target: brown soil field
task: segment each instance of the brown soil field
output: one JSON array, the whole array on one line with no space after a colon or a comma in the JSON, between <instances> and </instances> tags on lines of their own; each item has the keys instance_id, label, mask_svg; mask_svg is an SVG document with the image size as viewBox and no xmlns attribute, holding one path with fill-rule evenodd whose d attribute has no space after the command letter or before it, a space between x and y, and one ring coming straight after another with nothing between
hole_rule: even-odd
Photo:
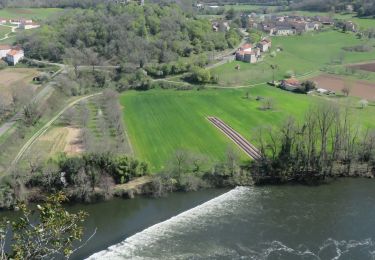
<instances>
[{"instance_id":1,"label":"brown soil field","mask_svg":"<svg viewBox=\"0 0 375 260\"><path fill-rule=\"evenodd\" d=\"M349 66L352 68L353 68L357 69L371 72L375 72L375 63L364 63L366 64L361 64Z\"/></svg>"},{"instance_id":2,"label":"brown soil field","mask_svg":"<svg viewBox=\"0 0 375 260\"><path fill-rule=\"evenodd\" d=\"M34 13L30 10L24 9L16 9L15 8L14 13L21 14L31 14Z\"/></svg>"},{"instance_id":3,"label":"brown soil field","mask_svg":"<svg viewBox=\"0 0 375 260\"><path fill-rule=\"evenodd\" d=\"M348 85L348 79L339 76L329 75L324 74L310 79L317 83L317 88L322 88L336 92L336 94L342 93L342 89L347 85ZM364 81L358 80L354 80L349 83L351 87L350 92L350 96L360 97L366 99L370 101L375 101L375 83Z\"/></svg>"},{"instance_id":4,"label":"brown soil field","mask_svg":"<svg viewBox=\"0 0 375 260\"><path fill-rule=\"evenodd\" d=\"M30 87L34 91L36 90L37 86L33 84L32 83L32 79L40 73L39 71L35 69L23 68L6 68L8 69L0 70L0 95L4 98L9 100L11 97L12 89L17 88L21 88L26 86Z\"/></svg>"},{"instance_id":5,"label":"brown soil field","mask_svg":"<svg viewBox=\"0 0 375 260\"><path fill-rule=\"evenodd\" d=\"M38 139L33 145L28 153L28 157L33 157L35 154L42 158L48 158L57 154L61 152L65 152L69 155L75 155L84 152L84 147L81 141L81 129L72 127L54 127L46 133L40 137Z\"/></svg>"},{"instance_id":6,"label":"brown soil field","mask_svg":"<svg viewBox=\"0 0 375 260\"><path fill-rule=\"evenodd\" d=\"M63 151L70 155L75 154L81 153L84 151L84 147L81 140L81 134L82 130L78 128L68 127L64 128L67 129L68 133L66 137L66 145Z\"/></svg>"}]
</instances>

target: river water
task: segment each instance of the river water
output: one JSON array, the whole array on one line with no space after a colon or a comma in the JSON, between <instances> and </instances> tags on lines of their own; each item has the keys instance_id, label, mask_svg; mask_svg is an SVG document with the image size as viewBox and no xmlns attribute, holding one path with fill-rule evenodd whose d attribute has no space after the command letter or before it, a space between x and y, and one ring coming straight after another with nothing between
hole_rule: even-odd
<instances>
[{"instance_id":1,"label":"river water","mask_svg":"<svg viewBox=\"0 0 375 260\"><path fill-rule=\"evenodd\" d=\"M311 187L295 185L285 186L250 187L239 187L232 190L209 190L192 193L177 193L161 199L151 199L139 198L132 200L117 200L91 205L74 205L70 210L84 209L91 214L87 222L88 233L92 232L94 227L98 227L98 234L73 258L108 259L281 259L357 259L361 260L375 259L375 181L364 179L342 179L331 184Z\"/></svg>"}]
</instances>

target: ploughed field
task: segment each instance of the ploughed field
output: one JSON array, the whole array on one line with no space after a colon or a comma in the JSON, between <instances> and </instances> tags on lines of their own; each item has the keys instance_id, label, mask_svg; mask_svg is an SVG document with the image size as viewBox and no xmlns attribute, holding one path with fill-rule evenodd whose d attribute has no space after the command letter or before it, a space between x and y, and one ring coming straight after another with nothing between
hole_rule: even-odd
<instances>
[{"instance_id":1,"label":"ploughed field","mask_svg":"<svg viewBox=\"0 0 375 260\"><path fill-rule=\"evenodd\" d=\"M143 92L129 91L122 94L120 100L123 107L123 114L125 123L136 157L150 163L153 172L166 168L175 151L181 149L204 155L213 162L224 159L228 146L237 149L243 159L249 159L233 142L205 118L209 116L218 117L250 142L256 145L255 132L257 127L269 125L276 126L282 124L290 115L302 119L305 112L310 106L323 100L322 98L295 94L265 85L251 88L235 89L211 89L199 91L153 90ZM357 101L353 102L353 111L356 115L356 119L361 125L375 127L373 116L375 112L375 106L370 106L364 110L357 109ZM274 102L274 109L267 111L260 109L262 101L256 101L257 96L265 98L271 98ZM333 101L346 103L346 98ZM247 92L249 92L249 99L245 98Z\"/></svg>"},{"instance_id":2,"label":"ploughed field","mask_svg":"<svg viewBox=\"0 0 375 260\"><path fill-rule=\"evenodd\" d=\"M355 65L349 66L352 68L353 68L357 69L371 72L375 72L375 62L371 62L373 63L367 63Z\"/></svg>"},{"instance_id":3,"label":"ploughed field","mask_svg":"<svg viewBox=\"0 0 375 260\"><path fill-rule=\"evenodd\" d=\"M366 99L370 101L375 101L375 82L372 82L360 80L351 80L347 78L342 77L333 75L321 75L311 79L316 82L318 87L333 91L337 94L341 93L344 87L349 87L350 91L349 95ZM374 119L375 121L375 114Z\"/></svg>"},{"instance_id":4,"label":"ploughed field","mask_svg":"<svg viewBox=\"0 0 375 260\"><path fill-rule=\"evenodd\" d=\"M219 84L225 86L232 86L256 84L271 81L273 73L269 65L277 65L278 69L275 72L275 79L282 79L286 76L288 72L293 72L298 76L317 71L327 66L336 65L340 62L344 64L373 60L375 59L375 50L368 52L354 52L344 51L342 47L350 47L365 44L365 40L357 39L353 33L344 33L330 30L332 31L313 33L307 33L300 36L276 37L272 37L272 50L276 53L276 57L271 57L268 52L265 56L264 61L254 64L250 64L242 62L231 62L212 69L212 73L219 76ZM240 65L240 70L236 70L236 65ZM278 48L283 50L279 52L275 51Z\"/></svg>"}]
</instances>

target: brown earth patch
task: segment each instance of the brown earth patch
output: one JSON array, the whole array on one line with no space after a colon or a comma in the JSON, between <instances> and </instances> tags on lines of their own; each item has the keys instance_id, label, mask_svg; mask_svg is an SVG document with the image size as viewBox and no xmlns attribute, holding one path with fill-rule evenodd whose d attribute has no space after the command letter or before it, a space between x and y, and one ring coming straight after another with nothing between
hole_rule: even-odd
<instances>
[{"instance_id":1,"label":"brown earth patch","mask_svg":"<svg viewBox=\"0 0 375 260\"><path fill-rule=\"evenodd\" d=\"M34 13L30 10L26 9L20 9L16 8L15 10L14 8L14 13L21 14L31 14Z\"/></svg>"},{"instance_id":2,"label":"brown earth patch","mask_svg":"<svg viewBox=\"0 0 375 260\"><path fill-rule=\"evenodd\" d=\"M85 150L81 138L82 131L80 128L66 127L66 128L68 132L66 138L66 144L64 150L67 154L72 155L76 154L81 153Z\"/></svg>"},{"instance_id":3,"label":"brown earth patch","mask_svg":"<svg viewBox=\"0 0 375 260\"><path fill-rule=\"evenodd\" d=\"M6 101L10 102L11 98L12 90L16 88L21 88L26 86L30 87L32 91L36 90L37 86L31 83L33 78L41 73L35 69L19 68L10 68L8 69L0 70L0 93L2 97Z\"/></svg>"},{"instance_id":4,"label":"brown earth patch","mask_svg":"<svg viewBox=\"0 0 375 260\"><path fill-rule=\"evenodd\" d=\"M343 77L331 75L324 74L310 79L317 83L317 87L326 89L338 93L342 93L342 89L347 85L348 79ZM359 80L355 80L351 82L350 96L354 96L367 99L371 101L375 101L375 83Z\"/></svg>"},{"instance_id":5,"label":"brown earth patch","mask_svg":"<svg viewBox=\"0 0 375 260\"><path fill-rule=\"evenodd\" d=\"M369 63L354 65L348 66L351 68L362 70L370 72L375 72L375 62L373 63Z\"/></svg>"}]
</instances>

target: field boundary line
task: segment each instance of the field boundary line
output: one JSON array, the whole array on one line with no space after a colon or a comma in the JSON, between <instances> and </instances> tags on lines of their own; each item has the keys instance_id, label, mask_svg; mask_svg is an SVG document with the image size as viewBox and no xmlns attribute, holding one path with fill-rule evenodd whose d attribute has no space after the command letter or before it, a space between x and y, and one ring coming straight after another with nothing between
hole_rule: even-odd
<instances>
[{"instance_id":1,"label":"field boundary line","mask_svg":"<svg viewBox=\"0 0 375 260\"><path fill-rule=\"evenodd\" d=\"M40 129L28 140L20 150L11 164L11 166L13 166L18 163L25 153L36 141L39 137L43 135L62 114L70 108L82 101L88 99L92 97L97 96L102 94L102 92L98 93L97 93L82 97L76 100L71 102L67 105L56 115Z\"/></svg>"}]
</instances>

